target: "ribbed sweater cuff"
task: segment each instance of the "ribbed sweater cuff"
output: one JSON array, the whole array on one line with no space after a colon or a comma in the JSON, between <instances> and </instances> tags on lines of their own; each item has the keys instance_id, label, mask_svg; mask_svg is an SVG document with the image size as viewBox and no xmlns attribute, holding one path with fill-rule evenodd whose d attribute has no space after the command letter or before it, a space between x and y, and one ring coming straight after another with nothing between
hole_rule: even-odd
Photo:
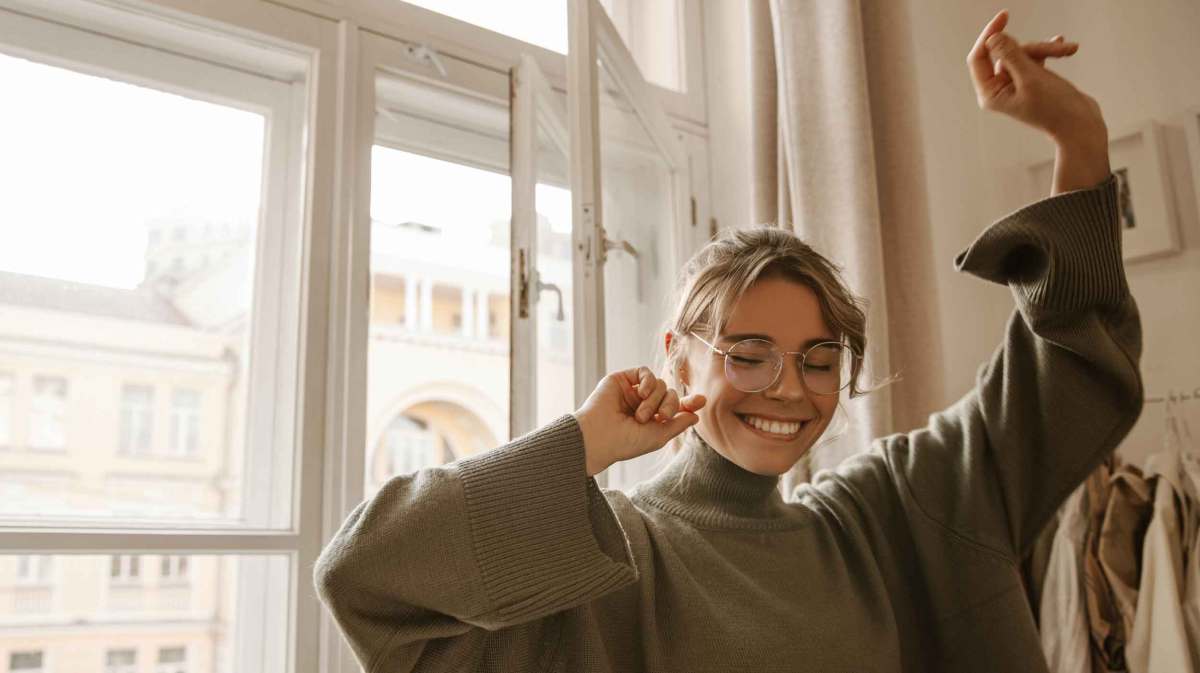
<instances>
[{"instance_id":1,"label":"ribbed sweater cuff","mask_svg":"<svg viewBox=\"0 0 1200 673\"><path fill-rule=\"evenodd\" d=\"M585 603L637 580L637 571L627 537L593 477L588 476L582 433L573 414L565 414L552 422L497 449L457 461L464 487L474 555L479 566L491 608L493 620L514 625ZM611 535L620 534L621 541L607 540L606 548L624 548L624 562L617 562L601 549L591 516L606 517L611 525L601 527Z\"/></svg>"},{"instance_id":2,"label":"ribbed sweater cuff","mask_svg":"<svg viewBox=\"0 0 1200 673\"><path fill-rule=\"evenodd\" d=\"M1095 306L1112 307L1119 305L1129 292L1123 267L1116 176L1110 172L1108 178L1094 187L1062 193L1030 204L994 222L954 259L956 269L1012 288L1017 301L1037 313L1070 312Z\"/></svg>"}]
</instances>

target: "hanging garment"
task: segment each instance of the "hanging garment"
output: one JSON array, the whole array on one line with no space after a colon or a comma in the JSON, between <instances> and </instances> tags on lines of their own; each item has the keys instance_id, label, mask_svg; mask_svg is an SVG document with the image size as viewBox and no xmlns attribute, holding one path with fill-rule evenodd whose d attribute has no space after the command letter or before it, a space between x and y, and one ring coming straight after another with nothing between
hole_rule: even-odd
<instances>
[{"instance_id":1,"label":"hanging garment","mask_svg":"<svg viewBox=\"0 0 1200 673\"><path fill-rule=\"evenodd\" d=\"M1082 568L1090 638L1091 664L1094 672L1125 671L1124 652L1125 635L1122 629L1121 613L1108 576L1101 561L1100 546L1113 488L1112 479L1121 462L1111 453L1106 459L1085 481L1088 507L1088 522Z\"/></svg>"},{"instance_id":2,"label":"hanging garment","mask_svg":"<svg viewBox=\"0 0 1200 673\"><path fill-rule=\"evenodd\" d=\"M1045 582L1053 546L1063 514L1063 509L1061 506L1052 518L1035 540L1029 553L1025 556L1020 565L1021 580L1036 624L1040 631L1040 607L1045 589Z\"/></svg>"},{"instance_id":3,"label":"hanging garment","mask_svg":"<svg viewBox=\"0 0 1200 673\"><path fill-rule=\"evenodd\" d=\"M1081 570L1088 519L1087 485L1082 483L1068 498L1060 510L1060 521L1051 543L1051 549L1041 593L1039 627L1042 645L1049 669L1053 673L1088 673L1092 670L1089 646L1089 629L1085 608L1083 581Z\"/></svg>"},{"instance_id":4,"label":"hanging garment","mask_svg":"<svg viewBox=\"0 0 1200 673\"><path fill-rule=\"evenodd\" d=\"M1121 641L1126 642L1133 628L1140 578L1140 564L1144 539L1153 511L1152 491L1138 466L1126 463L1118 466L1111 479L1111 489L1099 542L1099 560L1104 571L1121 617Z\"/></svg>"},{"instance_id":5,"label":"hanging garment","mask_svg":"<svg viewBox=\"0 0 1200 673\"><path fill-rule=\"evenodd\" d=\"M1190 513L1189 520L1184 522L1182 536L1183 540L1184 564L1183 611L1188 642L1192 645L1192 670L1200 673L1200 446L1194 440L1184 421L1181 425L1184 432L1176 435L1179 440L1181 471L1181 489L1189 504Z\"/></svg>"},{"instance_id":6,"label":"hanging garment","mask_svg":"<svg viewBox=\"0 0 1200 673\"><path fill-rule=\"evenodd\" d=\"M1143 544L1141 577L1134 622L1126 648L1126 661L1130 673L1147 673L1161 671L1180 673L1196 673L1186 628L1183 610L1184 568L1183 539L1186 525L1194 515L1191 504L1182 491L1183 468L1178 449L1169 439L1167 447L1151 456L1146 463L1146 478L1154 480L1153 514Z\"/></svg>"}]
</instances>

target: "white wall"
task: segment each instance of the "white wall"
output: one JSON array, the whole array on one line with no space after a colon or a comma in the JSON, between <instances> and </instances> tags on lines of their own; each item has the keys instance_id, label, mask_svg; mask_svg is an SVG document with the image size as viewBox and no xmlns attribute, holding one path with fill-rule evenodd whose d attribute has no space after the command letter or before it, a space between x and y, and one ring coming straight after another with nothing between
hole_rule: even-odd
<instances>
[{"instance_id":1,"label":"white wall","mask_svg":"<svg viewBox=\"0 0 1200 673\"><path fill-rule=\"evenodd\" d=\"M1050 62L1049 67L1098 100L1111 133L1154 119L1164 124L1172 194L1184 251L1176 257L1127 264L1127 275L1141 311L1145 338L1143 368L1148 396L1160 396L1171 388L1190 391L1200 385L1200 353L1195 347L1200 329L1200 223L1183 127L1186 108L1200 106L1200 42L1194 38L1200 23L1200 4L1192 0L1161 0L1133 5L1116 0L1077 3L1020 1L1004 4L1010 11L1009 32L1022 42L1047 39L1059 33L1081 45L1074 57ZM1024 164L1053 156L1053 146L1042 134L1006 117L978 109L964 59L980 30L1002 6L976 0L960 3L912 0L923 137L929 175L929 198L943 325L947 403L972 386L976 369L994 350L1013 305L1008 290L952 270L952 258L990 223L1037 198L1049 196L1050 184L1037 196L1026 190ZM1137 462L1161 444L1163 405L1148 404L1137 426L1119 450L1125 458ZM1193 425L1200 431L1200 403L1188 403Z\"/></svg>"}]
</instances>

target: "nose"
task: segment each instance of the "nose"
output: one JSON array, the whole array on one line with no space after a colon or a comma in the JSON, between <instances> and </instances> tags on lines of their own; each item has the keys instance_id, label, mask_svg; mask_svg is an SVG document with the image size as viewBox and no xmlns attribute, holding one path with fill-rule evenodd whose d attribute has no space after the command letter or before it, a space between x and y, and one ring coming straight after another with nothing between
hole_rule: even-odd
<instances>
[{"instance_id":1,"label":"nose","mask_svg":"<svg viewBox=\"0 0 1200 673\"><path fill-rule=\"evenodd\" d=\"M790 402L802 401L809 395L804 385L801 373L798 355L787 355L784 359L779 376L773 385L763 391L764 395L769 398Z\"/></svg>"}]
</instances>

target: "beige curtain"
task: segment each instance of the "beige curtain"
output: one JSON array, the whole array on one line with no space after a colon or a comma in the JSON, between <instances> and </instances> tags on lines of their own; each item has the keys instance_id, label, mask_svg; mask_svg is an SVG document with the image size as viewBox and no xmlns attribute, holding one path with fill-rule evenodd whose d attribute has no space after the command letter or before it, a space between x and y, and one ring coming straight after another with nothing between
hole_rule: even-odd
<instances>
[{"instance_id":1,"label":"beige curtain","mask_svg":"<svg viewBox=\"0 0 1200 673\"><path fill-rule=\"evenodd\" d=\"M942 396L941 345L933 264L952 264L952 260L933 259L929 228L911 38L906 1L860 3L856 0L749 0L751 117L753 122L751 208L752 219L792 227L796 233L841 267L851 289L868 300L868 382L898 372L902 380L844 406L849 424L843 436L820 446L783 479L784 491L850 455L866 450L873 438L922 426Z\"/></svg>"}]
</instances>

